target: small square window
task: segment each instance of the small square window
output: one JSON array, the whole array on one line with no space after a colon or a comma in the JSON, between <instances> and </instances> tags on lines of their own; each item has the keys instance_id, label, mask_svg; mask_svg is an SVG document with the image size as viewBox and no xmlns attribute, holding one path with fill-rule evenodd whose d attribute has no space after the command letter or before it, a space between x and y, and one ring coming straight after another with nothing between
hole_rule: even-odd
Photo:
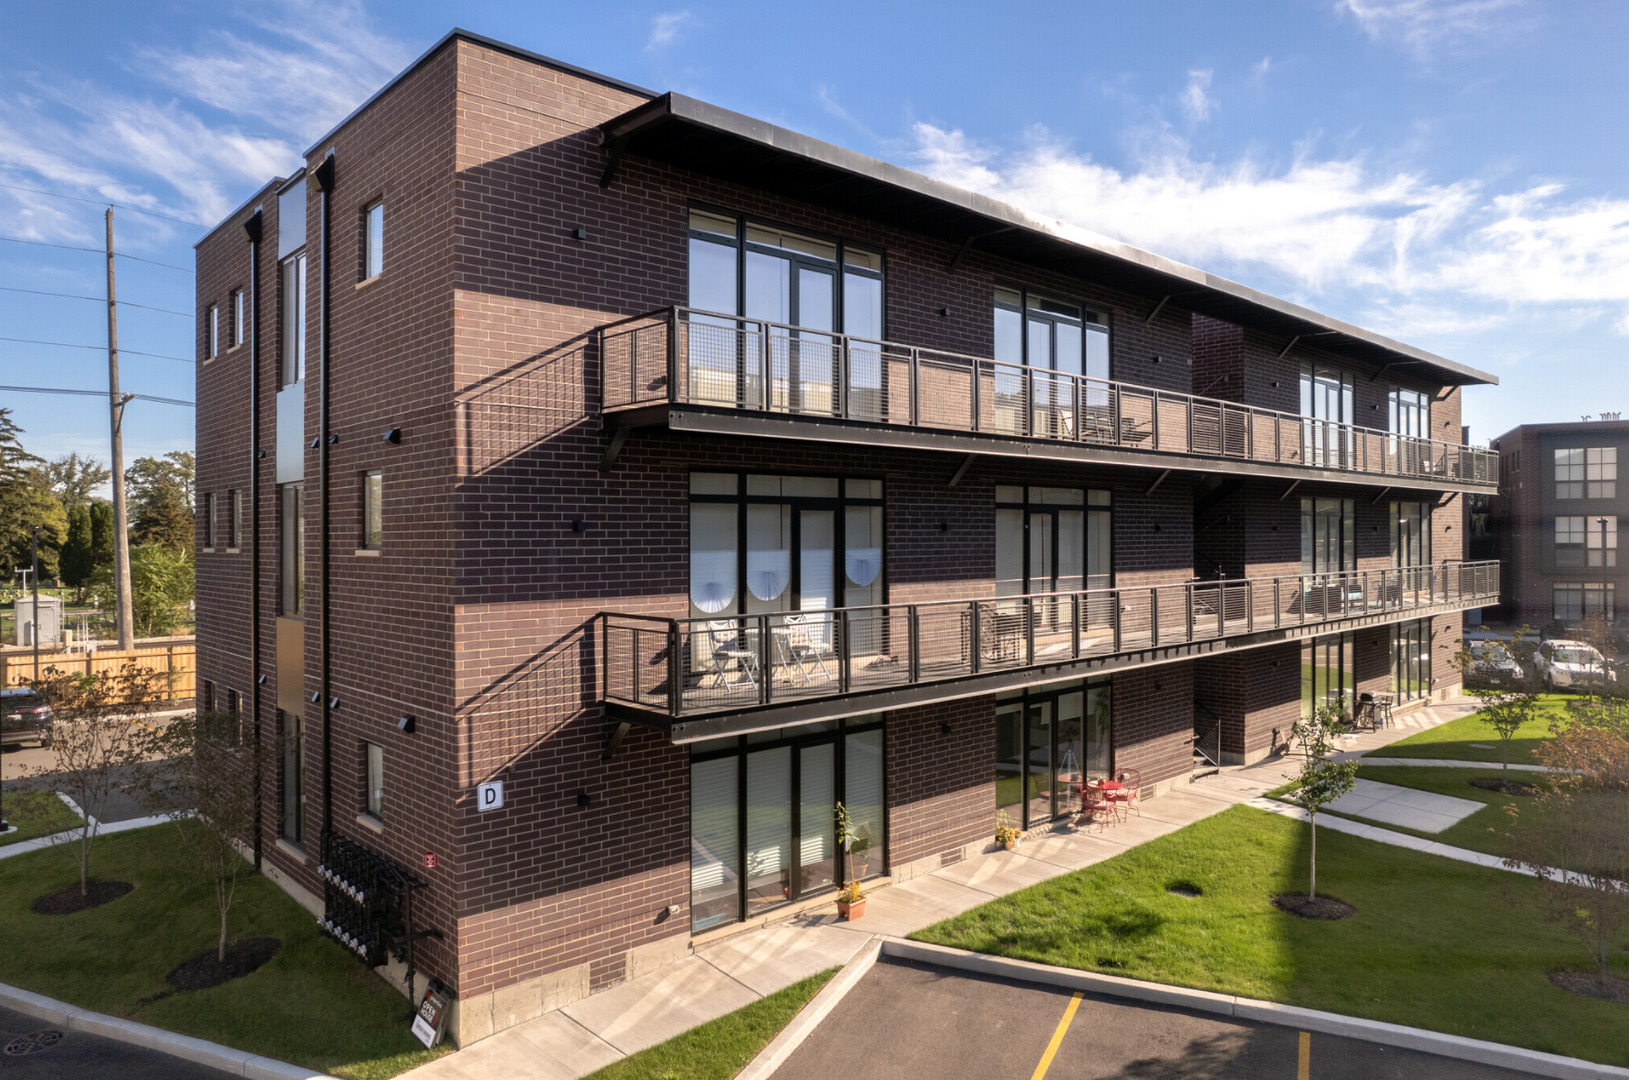
<instances>
[{"instance_id":1,"label":"small square window","mask_svg":"<svg viewBox=\"0 0 1629 1080\"><path fill-rule=\"evenodd\" d=\"M240 346L246 341L245 318L245 305L244 292L240 289L232 293L230 313L231 323L230 342L232 346Z\"/></svg>"},{"instance_id":2,"label":"small square window","mask_svg":"<svg viewBox=\"0 0 1629 1080\"><path fill-rule=\"evenodd\" d=\"M381 200L369 206L364 212L365 221L364 234L364 279L371 278L382 273L384 244L383 233L383 204Z\"/></svg>"},{"instance_id":3,"label":"small square window","mask_svg":"<svg viewBox=\"0 0 1629 1080\"><path fill-rule=\"evenodd\" d=\"M382 546L382 471L374 470L364 474L362 478L362 528L361 547L367 550L379 550Z\"/></svg>"},{"instance_id":4,"label":"small square window","mask_svg":"<svg viewBox=\"0 0 1629 1080\"><path fill-rule=\"evenodd\" d=\"M366 812L383 822L384 768L383 746L366 742L365 746L366 762L366 783L365 800Z\"/></svg>"},{"instance_id":5,"label":"small square window","mask_svg":"<svg viewBox=\"0 0 1629 1080\"><path fill-rule=\"evenodd\" d=\"M214 359L219 353L219 311L217 305L211 304L206 308L205 333L205 359Z\"/></svg>"}]
</instances>

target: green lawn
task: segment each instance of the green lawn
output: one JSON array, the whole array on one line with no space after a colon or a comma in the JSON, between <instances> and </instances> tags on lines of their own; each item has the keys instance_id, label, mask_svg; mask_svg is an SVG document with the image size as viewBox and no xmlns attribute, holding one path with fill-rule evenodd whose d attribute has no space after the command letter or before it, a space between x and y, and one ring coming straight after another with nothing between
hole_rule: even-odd
<instances>
[{"instance_id":1,"label":"green lawn","mask_svg":"<svg viewBox=\"0 0 1629 1080\"><path fill-rule=\"evenodd\" d=\"M179 963L215 945L218 923L211 882L195 873L172 823L99 838L91 856L94 877L133 882L135 891L100 907L68 916L37 916L28 907L34 897L77 882L77 867L61 850L41 850L0 861L0 981L93 1009L343 1076L362 1078L386 1078L446 1051L425 1051L409 1034L410 1008L406 999L336 943L318 936L315 919L265 877L242 878L230 920L233 937L277 936L283 943L276 957L251 975L205 991L171 992L164 976Z\"/></svg>"},{"instance_id":2,"label":"green lawn","mask_svg":"<svg viewBox=\"0 0 1629 1080\"><path fill-rule=\"evenodd\" d=\"M1371 752L1374 757L1399 757L1501 762L1500 738L1493 728L1474 714L1414 734ZM1537 719L1522 726L1511 739L1510 763L1534 764L1533 751L1550 737L1550 723L1566 716L1565 702L1574 699L1572 694L1539 695L1541 710Z\"/></svg>"},{"instance_id":3,"label":"green lawn","mask_svg":"<svg viewBox=\"0 0 1629 1080\"><path fill-rule=\"evenodd\" d=\"M1531 803L1531 798L1506 795L1472 786L1470 780L1481 777L1498 779L1502 773L1496 766L1487 770L1466 768L1398 767L1362 766L1358 774L1360 778L1484 803L1487 808L1476 812L1440 833L1425 833L1382 822L1373 822L1391 830L1440 842L1453 846L1501 856L1508 854L1502 840L1508 821L1502 808L1513 804L1519 807ZM1511 780L1542 785L1546 782L1542 774L1513 772L1508 775Z\"/></svg>"},{"instance_id":4,"label":"green lawn","mask_svg":"<svg viewBox=\"0 0 1629 1080\"><path fill-rule=\"evenodd\" d=\"M82 820L68 808L54 792L20 792L4 794L4 816L14 828L0 836L0 846L15 843L80 826Z\"/></svg>"},{"instance_id":5,"label":"green lawn","mask_svg":"<svg viewBox=\"0 0 1629 1080\"><path fill-rule=\"evenodd\" d=\"M741 1070L782 1030L839 969L834 968L797 983L738 1010L612 1064L587 1076L584 1080L727 1080Z\"/></svg>"},{"instance_id":6,"label":"green lawn","mask_svg":"<svg viewBox=\"0 0 1629 1080\"><path fill-rule=\"evenodd\" d=\"M1573 937L1541 917L1541 886L1532 879L1322 830L1319 837L1319 879L1323 890L1358 907L1357 916L1340 922L1303 921L1272 908L1271 894L1306 889L1308 826L1247 807L1237 807L1093 866L1012 894L911 935L917 939L993 954L1268 1000L1425 1028L1629 1066L1629 1007L1568 994L1550 984L1545 973L1555 969L1592 970L1588 955ZM1198 886L1204 895L1190 900L1166 891L1180 881ZM1615 958L1615 973L1629 977L1629 954Z\"/></svg>"}]
</instances>

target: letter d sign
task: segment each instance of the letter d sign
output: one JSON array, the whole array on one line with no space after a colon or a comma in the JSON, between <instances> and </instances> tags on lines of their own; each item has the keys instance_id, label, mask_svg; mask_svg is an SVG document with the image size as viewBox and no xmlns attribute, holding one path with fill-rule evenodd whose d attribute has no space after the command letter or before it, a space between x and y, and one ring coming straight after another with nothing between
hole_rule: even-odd
<instances>
[{"instance_id":1,"label":"letter d sign","mask_svg":"<svg viewBox=\"0 0 1629 1080\"><path fill-rule=\"evenodd\" d=\"M477 809L481 812L491 811L502 808L504 804L503 781L492 781L478 785Z\"/></svg>"}]
</instances>

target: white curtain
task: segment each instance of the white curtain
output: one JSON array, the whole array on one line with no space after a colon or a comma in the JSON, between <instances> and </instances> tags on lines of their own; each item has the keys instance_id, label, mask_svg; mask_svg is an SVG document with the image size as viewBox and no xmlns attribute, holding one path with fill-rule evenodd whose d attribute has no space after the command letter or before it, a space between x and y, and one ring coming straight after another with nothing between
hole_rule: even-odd
<instances>
[{"instance_id":1,"label":"white curtain","mask_svg":"<svg viewBox=\"0 0 1629 1080\"><path fill-rule=\"evenodd\" d=\"M864 547L862 548L851 548L847 551L845 559L845 571L850 581L861 587L869 586L878 578L882 564L881 547Z\"/></svg>"},{"instance_id":2,"label":"white curtain","mask_svg":"<svg viewBox=\"0 0 1629 1080\"><path fill-rule=\"evenodd\" d=\"M790 551L786 549L771 549L767 550L748 550L747 581L749 591L756 599L766 602L776 600L784 593L790 581Z\"/></svg>"},{"instance_id":3,"label":"white curtain","mask_svg":"<svg viewBox=\"0 0 1629 1080\"><path fill-rule=\"evenodd\" d=\"M691 601L696 608L707 614L717 613L731 606L735 598L736 552L731 549L695 551L691 552Z\"/></svg>"}]
</instances>

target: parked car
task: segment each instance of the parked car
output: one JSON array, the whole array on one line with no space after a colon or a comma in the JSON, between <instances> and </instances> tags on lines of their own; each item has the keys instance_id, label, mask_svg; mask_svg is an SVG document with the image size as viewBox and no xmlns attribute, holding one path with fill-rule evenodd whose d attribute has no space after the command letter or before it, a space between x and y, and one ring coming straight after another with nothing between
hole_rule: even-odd
<instances>
[{"instance_id":1,"label":"parked car","mask_svg":"<svg viewBox=\"0 0 1629 1080\"><path fill-rule=\"evenodd\" d=\"M1564 688L1575 688L1615 681L1615 676L1599 651L1585 642L1569 639L1545 640L1535 655L1545 687L1551 691Z\"/></svg>"},{"instance_id":2,"label":"parked car","mask_svg":"<svg viewBox=\"0 0 1629 1080\"><path fill-rule=\"evenodd\" d=\"M1467 683L1475 687L1508 688L1523 685L1526 674L1505 643L1497 640L1481 640L1469 642L1471 662L1466 673Z\"/></svg>"},{"instance_id":3,"label":"parked car","mask_svg":"<svg viewBox=\"0 0 1629 1080\"><path fill-rule=\"evenodd\" d=\"M50 707L35 691L25 688L0 689L0 745L5 745L35 742L42 747L50 747L54 715Z\"/></svg>"}]
</instances>

